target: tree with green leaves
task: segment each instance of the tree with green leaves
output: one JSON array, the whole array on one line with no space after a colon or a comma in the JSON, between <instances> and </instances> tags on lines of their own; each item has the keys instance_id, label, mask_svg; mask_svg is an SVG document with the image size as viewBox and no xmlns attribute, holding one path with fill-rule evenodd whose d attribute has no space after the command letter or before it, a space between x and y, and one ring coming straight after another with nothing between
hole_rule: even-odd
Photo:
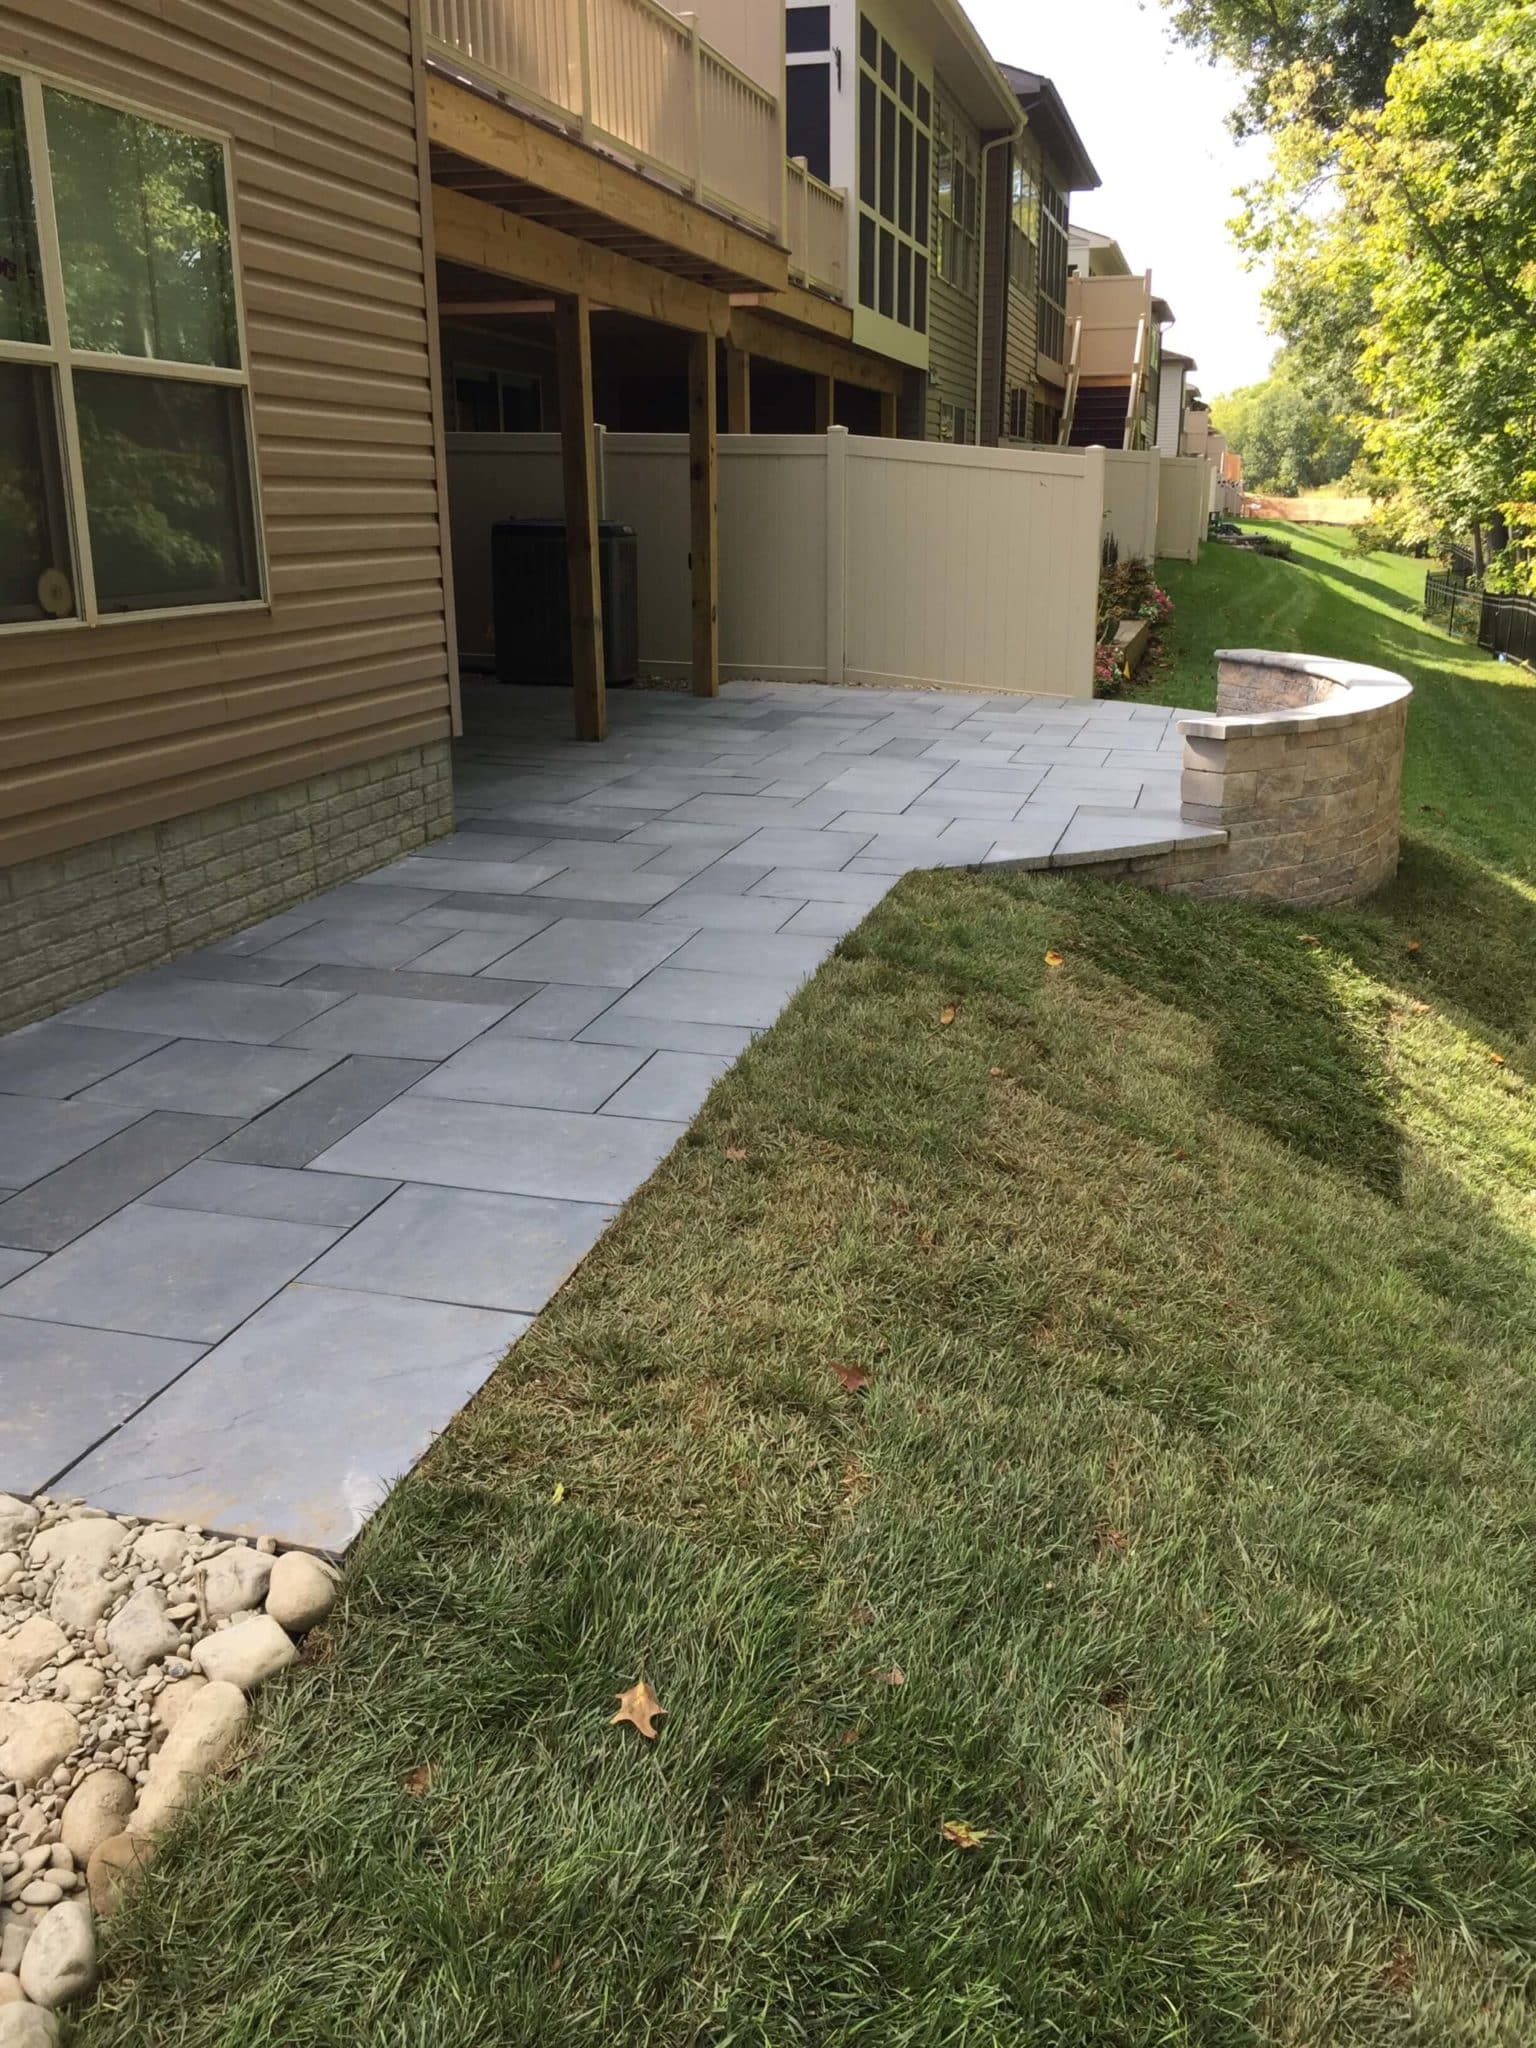
<instances>
[{"instance_id":1,"label":"tree with green leaves","mask_svg":"<svg viewBox=\"0 0 1536 2048\"><path fill-rule=\"evenodd\" d=\"M1326 392L1301 377L1293 360L1282 352L1268 379L1214 400L1212 422L1243 458L1245 480L1250 487L1292 494L1337 482L1349 471L1360 453L1360 434L1350 418L1339 411Z\"/></svg>"},{"instance_id":2,"label":"tree with green leaves","mask_svg":"<svg viewBox=\"0 0 1536 2048\"><path fill-rule=\"evenodd\" d=\"M1248 97L1234 119L1241 133L1270 129L1284 109L1300 107L1306 118L1328 133L1347 122L1355 113L1382 105L1399 40L1410 32L1419 13L1418 0L1169 0L1174 33L1215 60L1227 62L1249 80Z\"/></svg>"}]
</instances>

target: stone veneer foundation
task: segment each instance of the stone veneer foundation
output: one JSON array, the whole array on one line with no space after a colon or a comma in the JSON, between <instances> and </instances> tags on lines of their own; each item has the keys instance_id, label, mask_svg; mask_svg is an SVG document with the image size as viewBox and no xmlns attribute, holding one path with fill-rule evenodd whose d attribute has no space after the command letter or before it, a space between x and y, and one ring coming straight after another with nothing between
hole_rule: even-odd
<instances>
[{"instance_id":1,"label":"stone veneer foundation","mask_svg":"<svg viewBox=\"0 0 1536 2048\"><path fill-rule=\"evenodd\" d=\"M0 870L0 1031L12 1029L100 992L131 973L224 937L336 884L353 879L453 828L453 798L449 743L445 740L422 745Z\"/></svg>"}]
</instances>

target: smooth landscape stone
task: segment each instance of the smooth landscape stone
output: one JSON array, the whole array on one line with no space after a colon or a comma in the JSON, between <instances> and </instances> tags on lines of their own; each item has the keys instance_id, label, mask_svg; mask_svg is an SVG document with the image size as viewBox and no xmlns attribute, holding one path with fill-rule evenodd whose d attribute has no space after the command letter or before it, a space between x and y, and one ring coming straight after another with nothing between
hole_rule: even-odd
<instances>
[{"instance_id":1,"label":"smooth landscape stone","mask_svg":"<svg viewBox=\"0 0 1536 2048\"><path fill-rule=\"evenodd\" d=\"M168 1734L178 1723L193 1700L209 1683L198 1674L173 1681L162 1688L156 1697L152 1711L152 1723Z\"/></svg>"},{"instance_id":2,"label":"smooth landscape stone","mask_svg":"<svg viewBox=\"0 0 1536 2048\"><path fill-rule=\"evenodd\" d=\"M60 1839L82 1871L101 1842L125 1829L137 1798L135 1784L119 1769L95 1770L76 1787L66 1803L60 1821Z\"/></svg>"},{"instance_id":3,"label":"smooth landscape stone","mask_svg":"<svg viewBox=\"0 0 1536 2048\"><path fill-rule=\"evenodd\" d=\"M64 1629L89 1634L125 1590L123 1583L95 1569L88 1561L74 1558L61 1567L54 1582L49 1604L50 1616Z\"/></svg>"},{"instance_id":4,"label":"smooth landscape stone","mask_svg":"<svg viewBox=\"0 0 1536 2048\"><path fill-rule=\"evenodd\" d=\"M266 1599L266 1611L290 1637L299 1637L326 1618L337 1600L339 1580L334 1568L303 1551L292 1550L275 1560Z\"/></svg>"},{"instance_id":5,"label":"smooth landscape stone","mask_svg":"<svg viewBox=\"0 0 1536 2048\"><path fill-rule=\"evenodd\" d=\"M54 2014L30 2002L0 2006L0 2048L58 2048L60 2037L57 2021Z\"/></svg>"},{"instance_id":6,"label":"smooth landscape stone","mask_svg":"<svg viewBox=\"0 0 1536 2048\"><path fill-rule=\"evenodd\" d=\"M209 1618L215 1621L262 1605L274 1567L274 1558L241 1543L215 1557L205 1568L203 1583L204 1600Z\"/></svg>"},{"instance_id":7,"label":"smooth landscape stone","mask_svg":"<svg viewBox=\"0 0 1536 2048\"><path fill-rule=\"evenodd\" d=\"M0 2008L21 2003L26 1999L21 1986L19 1976L10 1972L0 1971Z\"/></svg>"},{"instance_id":8,"label":"smooth landscape stone","mask_svg":"<svg viewBox=\"0 0 1536 2048\"><path fill-rule=\"evenodd\" d=\"M154 1587L146 1586L134 1593L107 1626L107 1642L109 1651L132 1677L141 1676L151 1665L174 1653L180 1639L180 1629L167 1618L164 1596Z\"/></svg>"},{"instance_id":9,"label":"smooth landscape stone","mask_svg":"<svg viewBox=\"0 0 1536 2048\"><path fill-rule=\"evenodd\" d=\"M23 1683L61 1654L70 1651L69 1641L63 1630L50 1618L35 1614L23 1621L18 1629L0 1640L0 1686Z\"/></svg>"},{"instance_id":10,"label":"smooth landscape stone","mask_svg":"<svg viewBox=\"0 0 1536 2048\"><path fill-rule=\"evenodd\" d=\"M80 1741L80 1726L74 1714L61 1704L45 1701L30 1701L0 1708L0 1781L8 1780L26 1789L51 1776Z\"/></svg>"},{"instance_id":11,"label":"smooth landscape stone","mask_svg":"<svg viewBox=\"0 0 1536 2048\"><path fill-rule=\"evenodd\" d=\"M36 1927L26 1949L19 1974L24 1993L35 2004L51 2011L93 1990L97 1974L94 1918L90 1906L83 1901L67 1900L52 1906Z\"/></svg>"},{"instance_id":12,"label":"smooth landscape stone","mask_svg":"<svg viewBox=\"0 0 1536 2048\"><path fill-rule=\"evenodd\" d=\"M63 1669L60 1680L62 1695L66 1703L86 1704L100 1697L106 1686L106 1679L100 1670L80 1659L75 1659Z\"/></svg>"},{"instance_id":13,"label":"smooth landscape stone","mask_svg":"<svg viewBox=\"0 0 1536 2048\"><path fill-rule=\"evenodd\" d=\"M163 1524L145 1529L136 1536L132 1545L132 1556L135 1564L142 1569L179 1574L191 1554L198 1546L198 1539L181 1527Z\"/></svg>"},{"instance_id":14,"label":"smooth landscape stone","mask_svg":"<svg viewBox=\"0 0 1536 2048\"><path fill-rule=\"evenodd\" d=\"M67 1565L78 1563L100 1573L123 1554L130 1540L130 1532L123 1524L110 1516L95 1515L57 1522L34 1537L29 1554L29 1563L33 1570L43 1569L60 1570Z\"/></svg>"},{"instance_id":15,"label":"smooth landscape stone","mask_svg":"<svg viewBox=\"0 0 1536 2048\"><path fill-rule=\"evenodd\" d=\"M127 1831L132 1836L152 1835L196 1799L206 1780L229 1756L240 1736L249 1711L244 1692L236 1683L215 1679L190 1701L152 1762ZM245 1622L206 1640L224 1642L257 1624ZM267 1623L268 1628L281 1636L276 1623ZM101 1857L113 1838L95 1853ZM294 1646L289 1642L290 1662Z\"/></svg>"},{"instance_id":16,"label":"smooth landscape stone","mask_svg":"<svg viewBox=\"0 0 1536 2048\"><path fill-rule=\"evenodd\" d=\"M207 1636L193 1647L192 1662L212 1683L227 1682L247 1693L294 1662L298 1654L294 1642L270 1615L260 1614L235 1622L228 1628Z\"/></svg>"},{"instance_id":17,"label":"smooth landscape stone","mask_svg":"<svg viewBox=\"0 0 1536 2048\"><path fill-rule=\"evenodd\" d=\"M20 1961L31 1932L30 1924L6 1914L0 1921L0 1971L14 1973L19 1970Z\"/></svg>"},{"instance_id":18,"label":"smooth landscape stone","mask_svg":"<svg viewBox=\"0 0 1536 2048\"><path fill-rule=\"evenodd\" d=\"M17 1549L28 1541L40 1518L39 1511L29 1502L9 1493L0 1493L0 1549L7 1550Z\"/></svg>"},{"instance_id":19,"label":"smooth landscape stone","mask_svg":"<svg viewBox=\"0 0 1536 2048\"><path fill-rule=\"evenodd\" d=\"M155 1848L148 1834L125 1831L102 1840L93 1852L86 1870L87 1888L91 1906L98 1916L105 1918L113 1911L123 1886L149 1865Z\"/></svg>"}]
</instances>

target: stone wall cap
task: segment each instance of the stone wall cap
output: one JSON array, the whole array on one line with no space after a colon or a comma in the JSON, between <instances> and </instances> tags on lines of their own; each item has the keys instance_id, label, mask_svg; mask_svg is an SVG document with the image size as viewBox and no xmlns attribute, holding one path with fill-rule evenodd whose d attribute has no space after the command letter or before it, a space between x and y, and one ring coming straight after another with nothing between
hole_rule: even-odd
<instances>
[{"instance_id":1,"label":"stone wall cap","mask_svg":"<svg viewBox=\"0 0 1536 2048\"><path fill-rule=\"evenodd\" d=\"M1178 729L1185 737L1215 739L1286 734L1346 725L1361 714L1408 700L1414 687L1400 674L1370 665L1336 658L1260 649L1217 649L1215 660L1300 674L1332 685L1329 696L1316 703L1264 712L1200 715L1178 719Z\"/></svg>"}]
</instances>

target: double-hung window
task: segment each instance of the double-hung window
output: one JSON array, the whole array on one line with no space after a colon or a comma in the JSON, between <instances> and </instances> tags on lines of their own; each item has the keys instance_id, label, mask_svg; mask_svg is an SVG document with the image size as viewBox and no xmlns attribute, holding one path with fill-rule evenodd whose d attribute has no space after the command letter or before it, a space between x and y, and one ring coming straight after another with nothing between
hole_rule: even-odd
<instances>
[{"instance_id":1,"label":"double-hung window","mask_svg":"<svg viewBox=\"0 0 1536 2048\"><path fill-rule=\"evenodd\" d=\"M936 107L935 140L937 167L937 269L941 278L968 294L976 289L979 221L979 167L971 139L944 106Z\"/></svg>"},{"instance_id":2,"label":"double-hung window","mask_svg":"<svg viewBox=\"0 0 1536 2048\"><path fill-rule=\"evenodd\" d=\"M0 627L260 602L262 586L247 377L238 308L225 144L26 74L0 72Z\"/></svg>"}]
</instances>

